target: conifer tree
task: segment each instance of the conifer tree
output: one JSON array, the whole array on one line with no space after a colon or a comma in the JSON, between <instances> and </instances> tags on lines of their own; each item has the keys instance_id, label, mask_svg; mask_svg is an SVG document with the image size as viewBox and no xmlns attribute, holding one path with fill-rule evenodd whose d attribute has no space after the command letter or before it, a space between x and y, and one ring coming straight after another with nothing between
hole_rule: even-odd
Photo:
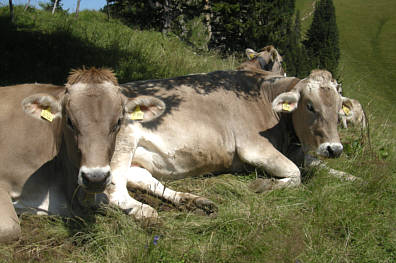
<instances>
[{"instance_id":1,"label":"conifer tree","mask_svg":"<svg viewBox=\"0 0 396 263\"><path fill-rule=\"evenodd\" d=\"M338 63L340 55L339 44L338 31L336 23L335 9L332 0L319 0L316 4L313 21L307 33L307 38L304 43L311 61L312 68L328 69L334 76L336 76Z\"/></svg>"},{"instance_id":2,"label":"conifer tree","mask_svg":"<svg viewBox=\"0 0 396 263\"><path fill-rule=\"evenodd\" d=\"M300 14L298 10L297 10L291 32L290 31L289 38L289 45L284 53L284 69L289 76L293 76L303 78L309 75L311 68L305 48L301 43L301 25Z\"/></svg>"}]
</instances>

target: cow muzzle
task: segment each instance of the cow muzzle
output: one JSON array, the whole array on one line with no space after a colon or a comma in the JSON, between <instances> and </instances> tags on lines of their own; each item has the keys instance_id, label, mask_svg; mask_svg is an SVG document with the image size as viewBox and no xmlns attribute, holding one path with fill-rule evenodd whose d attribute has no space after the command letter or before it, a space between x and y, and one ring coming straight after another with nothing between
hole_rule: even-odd
<instances>
[{"instance_id":1,"label":"cow muzzle","mask_svg":"<svg viewBox=\"0 0 396 263\"><path fill-rule=\"evenodd\" d=\"M343 147L341 143L323 143L318 147L317 154L324 157L332 158L336 158L340 156L343 150Z\"/></svg>"},{"instance_id":2,"label":"cow muzzle","mask_svg":"<svg viewBox=\"0 0 396 263\"><path fill-rule=\"evenodd\" d=\"M86 191L96 193L100 193L104 191L106 187L110 184L111 180L111 172L110 167L108 164L107 166L101 167L90 167L82 166L80 169L78 177L78 184L83 187Z\"/></svg>"}]
</instances>

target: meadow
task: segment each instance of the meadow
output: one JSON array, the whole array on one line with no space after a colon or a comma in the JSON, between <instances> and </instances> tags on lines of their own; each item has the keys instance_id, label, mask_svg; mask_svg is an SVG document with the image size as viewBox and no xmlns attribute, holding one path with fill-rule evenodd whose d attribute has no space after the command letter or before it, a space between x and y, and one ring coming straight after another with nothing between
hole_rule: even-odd
<instances>
[{"instance_id":1,"label":"meadow","mask_svg":"<svg viewBox=\"0 0 396 263\"><path fill-rule=\"evenodd\" d=\"M159 210L160 224L150 227L141 225L118 209L103 207L96 213L83 218L42 217L27 215L20 216L23 235L20 241L7 245L0 245L0 262L166 262L170 263L207 262L396 262L396 148L396 116L395 112L396 92L394 86L396 78L396 21L393 0L362 1L356 0L334 0L340 34L341 62L339 67L345 95L359 100L363 105L370 121L371 145L358 127L340 131L345 150L340 158L326 161L330 167L348 172L362 179L354 182L344 181L333 177L323 170L306 170L300 187L255 194L247 187L259 172L253 171L242 174L229 174L180 180L166 183L172 188L208 197L220 207L216 217L208 217L177 209L171 205L141 193L130 193L146 201ZM0 8L0 25L2 37L0 44L0 85L30 82L64 83L69 69L82 66L105 66L114 68L120 83L133 80L159 78L224 69L233 69L240 63L236 57L221 58L216 52L199 53L172 36L165 36L156 32L131 29L99 12L83 11L78 19L66 14L59 13L54 15L38 10L23 11L21 7L16 7L16 21L14 25L8 23L8 8ZM302 16L312 7L310 0L296 0ZM303 26L308 29L308 18Z\"/></svg>"}]
</instances>

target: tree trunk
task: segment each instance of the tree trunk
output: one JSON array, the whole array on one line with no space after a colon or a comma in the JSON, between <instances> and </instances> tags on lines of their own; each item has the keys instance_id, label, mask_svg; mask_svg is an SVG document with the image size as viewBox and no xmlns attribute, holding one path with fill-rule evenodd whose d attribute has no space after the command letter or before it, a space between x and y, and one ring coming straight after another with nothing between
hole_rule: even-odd
<instances>
[{"instance_id":1,"label":"tree trunk","mask_svg":"<svg viewBox=\"0 0 396 263\"><path fill-rule=\"evenodd\" d=\"M29 8L30 4L30 0L28 0L25 6L24 11L25 11Z\"/></svg>"},{"instance_id":2,"label":"tree trunk","mask_svg":"<svg viewBox=\"0 0 396 263\"><path fill-rule=\"evenodd\" d=\"M14 23L14 13L12 0L9 0L10 17L12 23L13 21Z\"/></svg>"},{"instance_id":3,"label":"tree trunk","mask_svg":"<svg viewBox=\"0 0 396 263\"><path fill-rule=\"evenodd\" d=\"M163 22L163 26L162 33L165 34L169 33L171 30L171 16L170 14L171 10L169 5L168 0L165 0L163 6L163 16L162 14Z\"/></svg>"},{"instance_id":4,"label":"tree trunk","mask_svg":"<svg viewBox=\"0 0 396 263\"><path fill-rule=\"evenodd\" d=\"M208 35L208 40L209 42L212 36L211 21L211 9L210 5L209 0L205 0L205 4L203 9L204 13L204 22L206 26Z\"/></svg>"},{"instance_id":5,"label":"tree trunk","mask_svg":"<svg viewBox=\"0 0 396 263\"><path fill-rule=\"evenodd\" d=\"M76 14L76 17L78 17L79 13L80 4L80 0L77 0Z\"/></svg>"},{"instance_id":6,"label":"tree trunk","mask_svg":"<svg viewBox=\"0 0 396 263\"><path fill-rule=\"evenodd\" d=\"M109 0L106 0L106 4L107 8L106 7L107 11L107 15L109 21L110 19L110 13L109 4Z\"/></svg>"},{"instance_id":7,"label":"tree trunk","mask_svg":"<svg viewBox=\"0 0 396 263\"><path fill-rule=\"evenodd\" d=\"M54 5L52 11L52 15L53 15L57 6L58 0L55 0Z\"/></svg>"}]
</instances>

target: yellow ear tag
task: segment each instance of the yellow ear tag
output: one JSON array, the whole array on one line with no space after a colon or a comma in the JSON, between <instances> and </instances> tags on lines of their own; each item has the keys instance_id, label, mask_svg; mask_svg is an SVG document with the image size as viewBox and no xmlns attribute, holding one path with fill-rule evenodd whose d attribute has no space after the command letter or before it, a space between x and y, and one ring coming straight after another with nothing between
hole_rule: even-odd
<instances>
[{"instance_id":1,"label":"yellow ear tag","mask_svg":"<svg viewBox=\"0 0 396 263\"><path fill-rule=\"evenodd\" d=\"M42 110L40 116L44 119L50 122L52 122L54 118L54 116L51 112L49 107L47 108Z\"/></svg>"},{"instance_id":2,"label":"yellow ear tag","mask_svg":"<svg viewBox=\"0 0 396 263\"><path fill-rule=\"evenodd\" d=\"M144 118L144 112L142 112L139 105L138 105L131 114L130 118L132 119L130 120L143 120Z\"/></svg>"},{"instance_id":3,"label":"yellow ear tag","mask_svg":"<svg viewBox=\"0 0 396 263\"><path fill-rule=\"evenodd\" d=\"M290 104L286 103L283 103L282 105L282 109L285 111L291 111L291 107Z\"/></svg>"},{"instance_id":4,"label":"yellow ear tag","mask_svg":"<svg viewBox=\"0 0 396 263\"><path fill-rule=\"evenodd\" d=\"M342 108L344 112L347 116L350 114L350 109L347 107L343 105Z\"/></svg>"}]
</instances>

